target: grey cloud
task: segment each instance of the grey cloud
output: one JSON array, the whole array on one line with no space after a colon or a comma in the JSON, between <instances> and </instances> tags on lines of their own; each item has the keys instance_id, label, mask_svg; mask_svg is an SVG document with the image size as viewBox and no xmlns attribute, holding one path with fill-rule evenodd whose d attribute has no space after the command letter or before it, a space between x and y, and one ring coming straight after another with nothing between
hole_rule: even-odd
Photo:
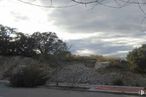
<instances>
[{"instance_id":1,"label":"grey cloud","mask_svg":"<svg viewBox=\"0 0 146 97\"><path fill-rule=\"evenodd\" d=\"M15 17L15 21L24 20L29 20L29 17L23 15L19 13L17 13L13 11L9 12Z\"/></svg>"},{"instance_id":2,"label":"grey cloud","mask_svg":"<svg viewBox=\"0 0 146 97\"><path fill-rule=\"evenodd\" d=\"M121 9L115 9L107 8L102 6L98 6L94 9L91 9L81 6L77 7L64 9L57 9L53 12L51 16L55 21L55 25L61 26L62 28L67 29L67 31L75 33L76 32L82 32L84 33L101 31L104 32L116 32L116 33L120 32L128 33L137 32L143 30L141 29L146 30L144 26L141 25L141 21L143 16L144 15L140 13L137 7L133 6L131 6Z\"/></svg>"},{"instance_id":3,"label":"grey cloud","mask_svg":"<svg viewBox=\"0 0 146 97\"><path fill-rule=\"evenodd\" d=\"M109 40L114 38L117 39L125 37L126 37L127 40L129 36L130 38L128 39L132 39L139 45L146 42L144 39L146 38L145 35L144 31L146 31L146 21L141 22L144 16L144 15L140 10L137 5L130 5L123 8L117 9L107 7L100 5L95 6L93 5L88 5L87 7L82 6L84 5L80 5L78 6L69 8L59 9L54 9L54 11L47 17L51 17L54 21L54 25L66 30L66 32L71 33L88 33L103 32L104 34L99 37L91 37L87 39L73 40L68 41L69 44L72 44L72 49L71 47L72 52L76 52L77 50L84 49L88 49L97 53L97 54L112 55L119 55L121 56L126 54L125 52L133 49L133 48L135 44L128 44L129 41L126 42L116 43L113 41L101 41L107 39L109 39ZM57 0L56 4L64 4L67 2L69 3L70 0L65 0L61 1ZM135 39L138 39L142 41L138 42L140 41L135 41ZM122 40L114 40L117 41L125 41L121 39ZM92 40L96 40L94 42L90 41ZM142 6L144 10L146 8ZM108 4L109 2L105 3ZM92 8L94 6L93 10Z\"/></svg>"},{"instance_id":4,"label":"grey cloud","mask_svg":"<svg viewBox=\"0 0 146 97\"><path fill-rule=\"evenodd\" d=\"M89 37L91 38L76 40L71 40L66 43L71 44L72 44L72 46L71 50L74 54L77 50L87 49L96 53L97 54L107 55L110 54L108 55L119 52L120 51L128 51L132 49L133 49L133 47L129 45L130 46L126 46L122 44L118 45L115 44L114 46L112 42L101 41L100 39L99 39L94 42L95 43L91 42L91 40L92 38L96 38L95 37Z\"/></svg>"},{"instance_id":5,"label":"grey cloud","mask_svg":"<svg viewBox=\"0 0 146 97\"><path fill-rule=\"evenodd\" d=\"M146 36L138 34L139 35L141 36L138 38L135 36L130 36L132 37L119 35L117 34L113 35L109 35L103 34L101 37L99 36L90 37L85 39L71 40L66 42L71 45L72 45L71 51L74 53L76 53L76 51L81 50L87 49L91 51L97 53L95 54L106 55L110 55L114 56L125 57L127 53L133 49L134 49L134 44L135 46L137 45L146 43L146 39L145 41ZM128 39L130 40L125 40ZM139 39L140 38L142 39ZM109 41L106 41L107 40Z\"/></svg>"},{"instance_id":6,"label":"grey cloud","mask_svg":"<svg viewBox=\"0 0 146 97\"><path fill-rule=\"evenodd\" d=\"M96 6L92 9L91 9L92 7L88 5L89 6L85 7L82 5L78 5L80 6L61 9L58 9L60 8L54 10L51 15L49 13L49 17L51 17L55 22L54 24L62 28L62 29L66 29L66 31L74 33L83 32L81 33L98 32L98 31L101 32L109 33L107 32L124 33L128 33L139 32L142 30L146 30L145 26L144 25L142 26L141 22L143 18L143 16L142 12L138 9L137 5L130 5L126 7L119 9L110 8L99 5L93 5L91 6ZM69 0L54 0L52 1L56 4L61 4L59 5L71 3L71 1ZM49 0L45 0L47 1L41 0L44 2L48 1L48 3L43 3L46 4L47 4L51 1Z\"/></svg>"}]
</instances>

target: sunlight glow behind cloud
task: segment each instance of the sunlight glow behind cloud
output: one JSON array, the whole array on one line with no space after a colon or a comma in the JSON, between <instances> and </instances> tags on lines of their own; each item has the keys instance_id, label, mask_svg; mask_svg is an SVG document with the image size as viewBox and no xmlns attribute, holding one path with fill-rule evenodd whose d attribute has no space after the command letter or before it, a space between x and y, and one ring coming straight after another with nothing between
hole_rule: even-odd
<instances>
[{"instance_id":1,"label":"sunlight glow behind cloud","mask_svg":"<svg viewBox=\"0 0 146 97\"><path fill-rule=\"evenodd\" d=\"M140 19L139 17L142 17L141 13L136 12L138 9L134 6L127 7L119 9L114 9L108 8L101 6L96 6L95 9L90 10L90 6L85 8L80 6L72 8L59 9L55 8L53 9L47 8L49 9L29 5L19 2L16 0L1 0L0 3L0 13L1 11L0 20L0 24L7 26L18 28L18 31L21 31L28 34L32 34L32 33L37 31L44 32L49 32L49 31L57 33L58 37L68 43L66 44L72 45L71 50L73 53L82 55L99 54L105 55L108 56L110 55L115 56L125 56L128 52L134 48L138 47L142 44L146 43L145 23L141 25L140 23L139 25ZM51 2L49 1L51 0L27 0L25 1L32 2L38 4L42 4L46 5ZM66 4L65 2L69 2L67 4L71 3L67 0L58 1L56 0L57 5Z\"/></svg>"},{"instance_id":2,"label":"sunlight glow behind cloud","mask_svg":"<svg viewBox=\"0 0 146 97\"><path fill-rule=\"evenodd\" d=\"M2 2L1 0L0 7L0 12L2 13L1 15L0 22L1 24L9 26L19 28L17 29L23 32L28 33L29 33L29 34L34 32L35 31L46 31L50 30L53 31L57 31L57 29L53 24L53 20L49 19L48 18L48 14L50 14L52 10L51 8L48 12L47 10L47 12L40 8L24 4L15 0L3 0Z\"/></svg>"},{"instance_id":3,"label":"sunlight glow behind cloud","mask_svg":"<svg viewBox=\"0 0 146 97\"><path fill-rule=\"evenodd\" d=\"M75 54L83 56L94 55L96 53L91 50L87 49L80 49L82 50L77 50L75 53Z\"/></svg>"}]
</instances>

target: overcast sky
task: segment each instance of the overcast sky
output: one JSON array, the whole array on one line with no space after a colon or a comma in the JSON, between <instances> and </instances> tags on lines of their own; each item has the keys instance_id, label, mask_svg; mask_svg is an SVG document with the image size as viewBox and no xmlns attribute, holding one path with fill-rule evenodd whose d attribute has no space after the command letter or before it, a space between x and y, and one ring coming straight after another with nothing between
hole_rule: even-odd
<instances>
[{"instance_id":1,"label":"overcast sky","mask_svg":"<svg viewBox=\"0 0 146 97\"><path fill-rule=\"evenodd\" d=\"M55 6L61 6L76 5L74 7L60 8L49 8L37 7L32 5L28 5L17 0L0 0L0 24L7 26L14 27L21 31L25 33L29 33L30 34L37 31L49 31L56 32L59 37L66 42L71 46L71 51L76 54L84 55L97 54L109 56L114 56L125 57L128 52L135 48L140 46L146 42L146 20L143 20L144 16L143 11L142 13L137 5L131 5L121 8L112 8L106 7L102 5L95 5L95 4L84 6L86 5L77 5L74 3L69 0L55 0L52 4ZM24 1L45 6L50 5L50 0L24 0ZM117 4L106 2L104 3L108 5L117 6ZM145 10L144 6L141 7Z\"/></svg>"}]
</instances>

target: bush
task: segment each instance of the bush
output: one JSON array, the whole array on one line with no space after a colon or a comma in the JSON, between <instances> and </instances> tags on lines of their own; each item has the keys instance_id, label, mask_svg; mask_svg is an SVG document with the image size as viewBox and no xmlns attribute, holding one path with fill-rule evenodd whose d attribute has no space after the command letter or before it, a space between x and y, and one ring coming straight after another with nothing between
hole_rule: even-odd
<instances>
[{"instance_id":1,"label":"bush","mask_svg":"<svg viewBox=\"0 0 146 97\"><path fill-rule=\"evenodd\" d=\"M115 85L123 86L124 84L122 80L123 79L117 79L113 80L112 84Z\"/></svg>"},{"instance_id":2,"label":"bush","mask_svg":"<svg viewBox=\"0 0 146 97\"><path fill-rule=\"evenodd\" d=\"M11 86L18 87L34 87L45 84L48 79L47 74L43 69L38 66L25 66L27 67L22 67L17 70L16 72L11 75L9 81L10 79L10 82Z\"/></svg>"},{"instance_id":3,"label":"bush","mask_svg":"<svg viewBox=\"0 0 146 97\"><path fill-rule=\"evenodd\" d=\"M127 60L129 64L130 69L137 72L137 71L142 73L143 71L143 73L146 72L146 45L142 45L142 47L134 49L133 51L129 52L129 54L127 56Z\"/></svg>"}]
</instances>

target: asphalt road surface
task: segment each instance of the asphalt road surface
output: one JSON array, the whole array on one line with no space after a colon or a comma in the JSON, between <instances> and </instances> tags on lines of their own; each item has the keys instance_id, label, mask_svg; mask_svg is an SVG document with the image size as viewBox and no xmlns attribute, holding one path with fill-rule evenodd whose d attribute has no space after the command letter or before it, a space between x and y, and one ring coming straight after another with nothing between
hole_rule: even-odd
<instances>
[{"instance_id":1,"label":"asphalt road surface","mask_svg":"<svg viewBox=\"0 0 146 97\"><path fill-rule=\"evenodd\" d=\"M0 85L0 97L142 97L140 96L129 95L115 94L104 93L96 92L83 92L79 91L63 90L50 89L44 88L14 88L6 87L2 85Z\"/></svg>"}]
</instances>

